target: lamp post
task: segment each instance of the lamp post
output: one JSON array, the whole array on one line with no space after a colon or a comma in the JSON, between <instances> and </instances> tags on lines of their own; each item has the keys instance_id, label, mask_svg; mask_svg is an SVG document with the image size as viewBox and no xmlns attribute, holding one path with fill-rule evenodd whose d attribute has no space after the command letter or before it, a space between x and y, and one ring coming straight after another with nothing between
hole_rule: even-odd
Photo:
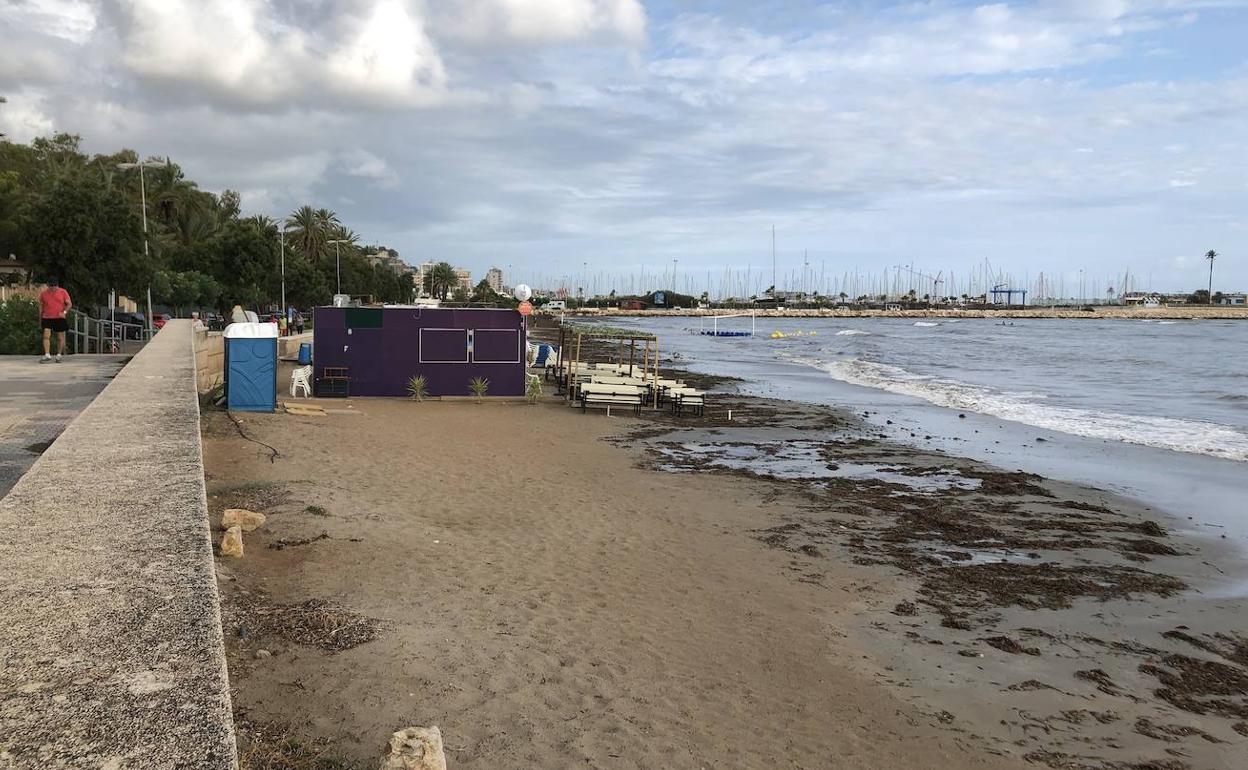
<instances>
[{"instance_id":1,"label":"lamp post","mask_svg":"<svg viewBox=\"0 0 1248 770\"><path fill-rule=\"evenodd\" d=\"M285 241L286 228L284 224L279 232L280 250L281 291L281 299L282 312L289 322L288 308L286 302L286 293L284 267Z\"/></svg>"},{"instance_id":2,"label":"lamp post","mask_svg":"<svg viewBox=\"0 0 1248 770\"><path fill-rule=\"evenodd\" d=\"M123 170L138 168L140 172L141 200L142 212L142 224L144 239L144 248L145 262L150 262L147 219L146 213L145 180L143 169L148 166L157 167L167 167L171 164L167 158L163 160L154 160L140 161L133 163L119 163L116 168ZM147 319L149 340L153 330L150 283L147 292L147 302L148 308Z\"/></svg>"},{"instance_id":3,"label":"lamp post","mask_svg":"<svg viewBox=\"0 0 1248 770\"><path fill-rule=\"evenodd\" d=\"M343 239L333 239L326 242L335 244L336 265L337 294L341 294L341 286L340 251L339 245L343 243L348 243L350 242Z\"/></svg>"}]
</instances>

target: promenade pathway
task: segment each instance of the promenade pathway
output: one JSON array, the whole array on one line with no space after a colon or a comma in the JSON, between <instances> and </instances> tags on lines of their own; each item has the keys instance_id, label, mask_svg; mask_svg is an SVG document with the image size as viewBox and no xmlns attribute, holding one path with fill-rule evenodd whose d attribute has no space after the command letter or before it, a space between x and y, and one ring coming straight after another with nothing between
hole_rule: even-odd
<instances>
[{"instance_id":1,"label":"promenade pathway","mask_svg":"<svg viewBox=\"0 0 1248 770\"><path fill-rule=\"evenodd\" d=\"M128 357L105 355L66 356L62 364L40 364L36 356L0 356L0 497L6 495L16 482L82 409L86 407L120 370Z\"/></svg>"}]
</instances>

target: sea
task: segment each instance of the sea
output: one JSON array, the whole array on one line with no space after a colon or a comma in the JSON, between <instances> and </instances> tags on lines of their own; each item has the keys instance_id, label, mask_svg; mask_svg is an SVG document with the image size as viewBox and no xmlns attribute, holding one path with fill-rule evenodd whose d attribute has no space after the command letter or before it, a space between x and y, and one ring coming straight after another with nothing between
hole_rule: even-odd
<instances>
[{"instance_id":1,"label":"sea","mask_svg":"<svg viewBox=\"0 0 1248 770\"><path fill-rule=\"evenodd\" d=\"M1248 550L1248 322L1218 320L825 318L821 319L732 318L717 322L721 331L754 331L754 337L703 337L712 321L682 317L612 319L613 324L641 328L659 335L662 352L689 370L740 377L743 393L843 407L865 417L874 431L896 441L983 460L1002 467L1090 485L1131 497L1172 516L1181 528L1237 541L1242 553Z\"/></svg>"}]
</instances>

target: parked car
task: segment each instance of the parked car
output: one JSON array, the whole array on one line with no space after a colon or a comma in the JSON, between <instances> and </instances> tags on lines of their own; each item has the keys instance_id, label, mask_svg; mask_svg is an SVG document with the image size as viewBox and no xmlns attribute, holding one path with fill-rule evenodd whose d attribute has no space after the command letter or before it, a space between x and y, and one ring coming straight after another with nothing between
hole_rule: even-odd
<instances>
[{"instance_id":1,"label":"parked car","mask_svg":"<svg viewBox=\"0 0 1248 770\"><path fill-rule=\"evenodd\" d=\"M172 319L172 315L161 313L154 313L152 317L152 322L153 328L158 330L162 328L168 320Z\"/></svg>"}]
</instances>

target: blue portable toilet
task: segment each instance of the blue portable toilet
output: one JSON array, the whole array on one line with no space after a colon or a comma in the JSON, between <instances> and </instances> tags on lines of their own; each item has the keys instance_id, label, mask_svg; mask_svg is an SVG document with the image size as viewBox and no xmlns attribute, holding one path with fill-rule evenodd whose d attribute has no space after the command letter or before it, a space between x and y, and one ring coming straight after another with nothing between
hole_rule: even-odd
<instances>
[{"instance_id":1,"label":"blue portable toilet","mask_svg":"<svg viewBox=\"0 0 1248 770\"><path fill-rule=\"evenodd\" d=\"M275 323L231 323L224 331L224 363L228 409L239 411L274 411L276 407L277 377L277 345L278 329Z\"/></svg>"}]
</instances>

